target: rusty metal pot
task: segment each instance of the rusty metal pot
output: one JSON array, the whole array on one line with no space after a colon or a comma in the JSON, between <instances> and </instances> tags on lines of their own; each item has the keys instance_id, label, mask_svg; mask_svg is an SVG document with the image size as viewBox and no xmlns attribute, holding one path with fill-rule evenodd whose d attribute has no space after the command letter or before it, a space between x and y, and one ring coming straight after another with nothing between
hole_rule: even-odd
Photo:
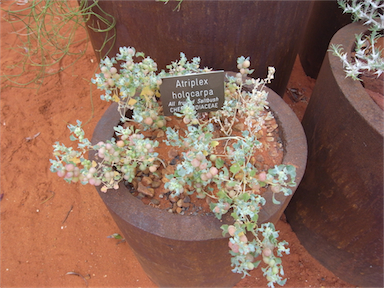
<instances>
[{"instance_id":1,"label":"rusty metal pot","mask_svg":"<svg viewBox=\"0 0 384 288\"><path fill-rule=\"evenodd\" d=\"M324 57L328 48L329 41L338 30L344 26L352 22L351 15L343 12L336 1L315 1L307 24L299 50L299 54L301 63L306 75L316 79L320 70Z\"/></svg>"},{"instance_id":2,"label":"rusty metal pot","mask_svg":"<svg viewBox=\"0 0 384 288\"><path fill-rule=\"evenodd\" d=\"M212 216L189 216L174 214L143 204L142 201L131 195L127 188L121 184L118 190L104 193L97 187L98 192L147 275L153 282L162 287L230 287L234 285L241 279L241 275L231 272L228 238L222 236L222 231L219 227L225 222L229 223L229 217L225 218L221 221ZM297 169L296 183L300 183L305 170L307 150L305 136L300 123L295 114L281 98L268 87L270 106L280 126L281 137L285 148L283 163L296 165ZM119 123L120 118L116 104L112 104L98 123L93 135L92 144L109 139L114 135L113 127ZM260 222L277 222L291 198L277 195L276 199L282 202L279 206L272 203L272 193L269 189L264 195L267 201L260 215ZM90 159L95 159L91 152ZM293 187L293 193L297 187Z\"/></svg>"},{"instance_id":3,"label":"rusty metal pot","mask_svg":"<svg viewBox=\"0 0 384 288\"><path fill-rule=\"evenodd\" d=\"M111 57L117 54L119 47L128 46L133 46L139 51L143 51L154 59L160 69L165 69L170 60L175 61L179 59L180 51L184 52L189 59L198 56L202 59L201 67L213 67L218 70L237 71L236 64L233 60L241 56L250 56L255 78L266 74L268 66L274 66L276 70L275 79L269 87L282 97L289 79L311 8L311 1L235 1L220 1L216 0L202 1L183 1L179 11L174 11L175 3L170 2L166 5L157 1L113 1L109 0L97 2L103 11L93 8L95 12L110 20L109 13L116 19L116 38L113 46L111 46L112 41L107 42L98 57L104 57L109 48L113 48L107 55ZM87 29L95 51L99 51L105 40L113 36L113 32L102 33ZM103 29L108 27L94 16L91 16L88 25L92 27ZM93 4L93 0L89 0L89 5Z\"/></svg>"},{"instance_id":4,"label":"rusty metal pot","mask_svg":"<svg viewBox=\"0 0 384 288\"><path fill-rule=\"evenodd\" d=\"M346 77L340 59L327 52L302 123L308 140L308 162L305 176L286 211L287 219L303 245L318 261L342 279L355 286L372 287L383 287L383 151L384 119L383 112L369 96L360 82ZM354 47L355 34L366 32L367 27L356 22L346 26L337 32L331 40L331 44L341 44L345 51L353 51Z\"/></svg>"}]
</instances>

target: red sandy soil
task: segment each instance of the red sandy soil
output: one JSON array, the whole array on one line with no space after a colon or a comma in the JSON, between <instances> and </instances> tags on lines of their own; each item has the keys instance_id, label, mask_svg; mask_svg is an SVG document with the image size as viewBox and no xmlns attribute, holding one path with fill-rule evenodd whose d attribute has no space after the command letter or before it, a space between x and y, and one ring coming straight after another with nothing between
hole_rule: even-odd
<instances>
[{"instance_id":1,"label":"red sandy soil","mask_svg":"<svg viewBox=\"0 0 384 288\"><path fill-rule=\"evenodd\" d=\"M43 84L38 92L32 89L9 87L2 83L1 100L1 236L1 287L156 287L145 274L127 243L106 237L119 231L95 189L90 186L69 184L49 171L49 160L52 156L52 145L57 141L70 145L67 123L76 123L77 118L85 123L84 130L90 138L94 127L108 105L99 99L100 93L94 86L90 92L90 81L97 66L96 59L89 45L85 55L75 65L59 74L45 78ZM282 219L277 223L277 229L281 231L281 237L290 243L291 254L283 258L286 275L288 279L285 287L350 287L310 256L292 231L290 225ZM285 94L285 98L301 120L315 81L305 76L297 60L288 87L298 89L303 97L298 103L294 102ZM10 66L21 57L9 48L17 45L15 35L10 33L10 26L1 18L1 62L2 74L12 73ZM260 271L254 271L251 277L244 278L236 287L267 287ZM63 59L63 64L71 63L72 59Z\"/></svg>"}]
</instances>

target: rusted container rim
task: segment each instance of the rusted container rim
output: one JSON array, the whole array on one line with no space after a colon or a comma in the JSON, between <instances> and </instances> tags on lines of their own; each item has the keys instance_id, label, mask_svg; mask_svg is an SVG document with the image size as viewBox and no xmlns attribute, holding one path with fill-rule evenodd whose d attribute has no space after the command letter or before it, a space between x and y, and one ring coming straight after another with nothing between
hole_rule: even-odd
<instances>
[{"instance_id":1,"label":"rusted container rim","mask_svg":"<svg viewBox=\"0 0 384 288\"><path fill-rule=\"evenodd\" d=\"M142 201L133 196L121 182L118 190L110 190L106 193L100 192L101 186L96 188L107 207L124 220L139 228L156 235L167 238L186 241L207 240L222 238L222 231L219 227L224 223L228 223L233 220L230 216L224 217L221 222L212 215L195 216L191 215L178 215L143 204ZM268 88L265 89L269 92L268 100L271 108L280 127L281 139L285 148L284 152L283 163L296 166L297 172L296 183L300 183L303 176L306 164L307 154L307 145L305 135L301 124L296 116L286 103L274 92ZM113 127L117 125L120 119L120 115L117 111L117 103L113 103L107 110L97 125L93 134L92 143L96 144L100 141L104 141L111 138L114 133ZM281 205L276 205L272 203L272 191L269 189L262 195L268 202L262 209L259 219L260 223L267 222L278 212L284 210L292 196L276 195L276 199L280 201ZM90 160L96 160L93 153L89 154ZM295 191L296 187L291 188ZM184 233L187 229L188 233Z\"/></svg>"},{"instance_id":2,"label":"rusted container rim","mask_svg":"<svg viewBox=\"0 0 384 288\"><path fill-rule=\"evenodd\" d=\"M338 57L333 55L331 51L327 51L327 55L333 75L338 85L349 102L364 119L379 133L384 137L384 113L365 90L360 81L357 81L350 78L346 78L342 63ZM347 25L338 31L331 40L330 44L341 45L346 53L347 51L349 62L352 58L350 52L354 51L355 43L355 34L363 34L368 32L368 27L359 22L355 22Z\"/></svg>"}]
</instances>

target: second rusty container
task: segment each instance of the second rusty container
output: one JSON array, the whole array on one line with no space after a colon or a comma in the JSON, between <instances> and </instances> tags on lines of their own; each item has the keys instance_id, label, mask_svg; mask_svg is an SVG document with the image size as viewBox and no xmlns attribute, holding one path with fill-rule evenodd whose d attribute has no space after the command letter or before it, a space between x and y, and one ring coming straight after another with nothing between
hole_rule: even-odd
<instances>
[{"instance_id":1,"label":"second rusty container","mask_svg":"<svg viewBox=\"0 0 384 288\"><path fill-rule=\"evenodd\" d=\"M154 59L160 69L165 69L170 59L177 60L181 50L190 59L197 56L201 57L201 67L214 67L218 70L237 71L236 64L232 60L242 56L251 58L252 67L256 67L253 76L257 78L267 75L268 66L274 66L276 70L275 79L269 87L282 97L285 91L309 16L312 6L312 1L237 1L199 0L183 1L179 10L175 10L176 2L171 1L166 5L159 1L97 1L101 11L94 7L94 11L112 22L111 17L115 20L116 35L111 31L104 33L96 32L92 29L88 29L91 41L96 52L103 46L105 40L114 37L114 41L108 41L100 53L96 53L100 59L111 49L108 55L113 57L118 51L119 47L128 46L135 47L137 51L144 51ZM88 26L101 29L109 27L94 15L89 19ZM93 0L89 0L89 5L93 4Z\"/></svg>"}]
</instances>

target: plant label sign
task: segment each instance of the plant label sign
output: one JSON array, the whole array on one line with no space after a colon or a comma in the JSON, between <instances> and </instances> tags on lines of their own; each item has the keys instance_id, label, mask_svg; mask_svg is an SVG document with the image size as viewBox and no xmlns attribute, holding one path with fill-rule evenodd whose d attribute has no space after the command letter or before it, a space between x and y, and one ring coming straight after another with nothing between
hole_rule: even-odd
<instances>
[{"instance_id":1,"label":"plant label sign","mask_svg":"<svg viewBox=\"0 0 384 288\"><path fill-rule=\"evenodd\" d=\"M224 102L224 71L212 71L214 72L199 73L180 76L162 77L162 83L160 87L161 100L162 102L164 115L168 116L172 115L176 112L180 112L183 105L188 98L192 101L197 113L214 111L220 109Z\"/></svg>"}]
</instances>

